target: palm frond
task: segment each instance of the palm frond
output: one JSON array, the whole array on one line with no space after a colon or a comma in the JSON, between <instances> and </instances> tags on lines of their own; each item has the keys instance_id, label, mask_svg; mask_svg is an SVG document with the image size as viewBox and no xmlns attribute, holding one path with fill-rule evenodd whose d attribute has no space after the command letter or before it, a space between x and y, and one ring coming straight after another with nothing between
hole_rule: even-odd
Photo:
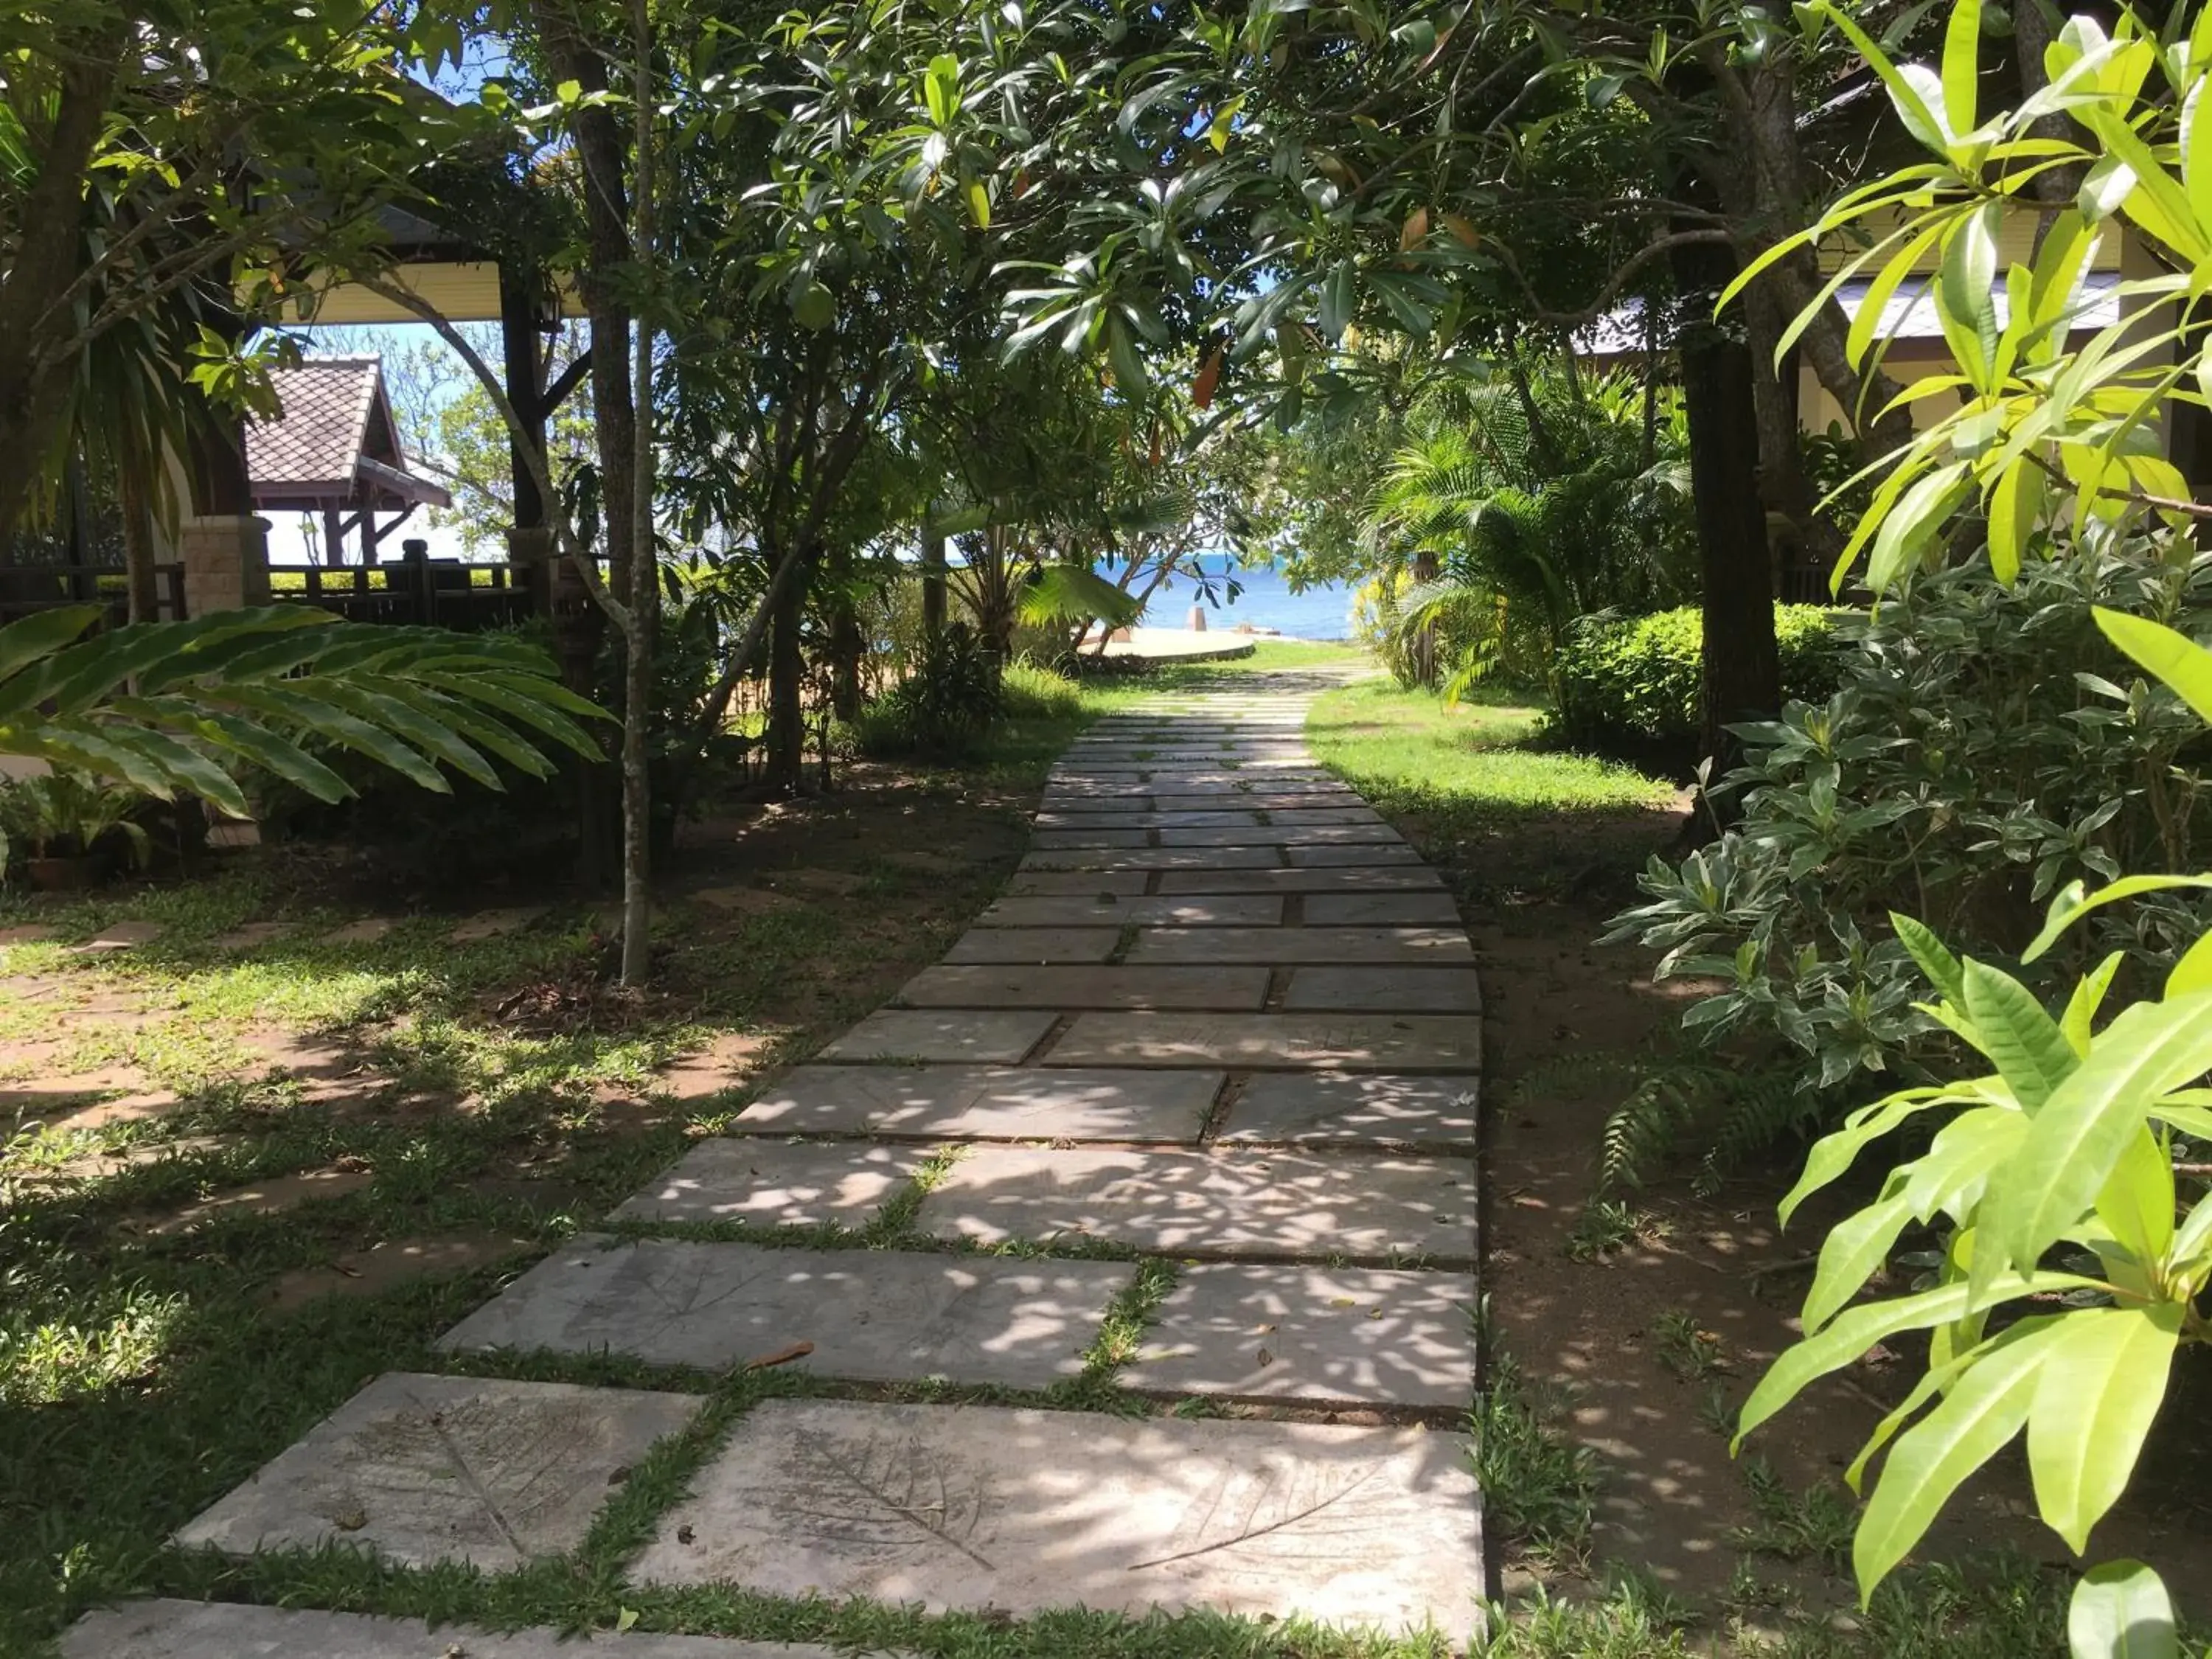
<instances>
[{"instance_id":1,"label":"palm frond","mask_svg":"<svg viewBox=\"0 0 2212 1659\"><path fill-rule=\"evenodd\" d=\"M580 720L607 720L605 711L562 687L545 652L514 638L348 623L306 605L221 612L188 621L143 623L87 635L101 614L94 605L43 611L0 629L0 750L117 781L160 799L191 794L237 817L248 810L234 770L261 769L327 802L352 790L313 750L325 745L356 753L438 792L450 789L444 768L499 788L496 759L534 776L552 771L540 740L596 760L602 755Z\"/></svg>"}]
</instances>

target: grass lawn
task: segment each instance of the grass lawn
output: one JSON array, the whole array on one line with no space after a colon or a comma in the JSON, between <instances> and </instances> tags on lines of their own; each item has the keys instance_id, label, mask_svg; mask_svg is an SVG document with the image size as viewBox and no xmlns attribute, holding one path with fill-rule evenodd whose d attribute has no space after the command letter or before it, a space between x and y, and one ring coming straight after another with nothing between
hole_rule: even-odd
<instances>
[{"instance_id":1,"label":"grass lawn","mask_svg":"<svg viewBox=\"0 0 2212 1659\"><path fill-rule=\"evenodd\" d=\"M1553 892L1617 872L1623 842L1648 846L1660 815L1677 807L1678 790L1626 766L1547 747L1539 738L1540 709L1516 702L1466 700L1454 706L1433 693L1405 690L1380 675L1328 692L1316 700L1307 722L1307 738L1319 757L1406 829L1432 861L1459 872L1473 893Z\"/></svg>"}]
</instances>

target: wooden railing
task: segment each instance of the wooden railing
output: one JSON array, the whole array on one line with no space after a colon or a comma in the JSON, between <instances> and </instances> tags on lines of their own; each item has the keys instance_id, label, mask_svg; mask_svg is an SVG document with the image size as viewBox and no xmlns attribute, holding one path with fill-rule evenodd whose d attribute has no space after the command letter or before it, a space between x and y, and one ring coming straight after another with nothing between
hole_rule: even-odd
<instances>
[{"instance_id":1,"label":"wooden railing","mask_svg":"<svg viewBox=\"0 0 2212 1659\"><path fill-rule=\"evenodd\" d=\"M453 561L405 560L386 565L330 569L310 564L270 566L272 598L276 602L312 604L353 621L387 625L432 625L467 632L513 625L532 615L532 598L526 588L511 580L508 566L472 566Z\"/></svg>"},{"instance_id":2,"label":"wooden railing","mask_svg":"<svg viewBox=\"0 0 2212 1659\"><path fill-rule=\"evenodd\" d=\"M118 627L129 620L128 578L123 570L112 567L73 564L0 565L0 625L43 611L85 604L99 604L105 610L104 625ZM164 620L183 619L186 613L182 563L155 565L157 617Z\"/></svg>"}]
</instances>

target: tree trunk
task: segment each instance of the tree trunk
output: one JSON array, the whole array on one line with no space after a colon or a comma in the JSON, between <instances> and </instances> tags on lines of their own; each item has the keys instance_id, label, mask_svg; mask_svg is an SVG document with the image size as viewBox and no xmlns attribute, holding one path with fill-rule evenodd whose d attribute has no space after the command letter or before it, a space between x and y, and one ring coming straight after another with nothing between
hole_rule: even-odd
<instances>
[{"instance_id":1,"label":"tree trunk","mask_svg":"<svg viewBox=\"0 0 2212 1659\"><path fill-rule=\"evenodd\" d=\"M769 698L766 737L765 782L776 793L795 793L801 785L805 739L803 694L805 665L803 637L808 582L793 579L777 594L770 623Z\"/></svg>"},{"instance_id":2,"label":"tree trunk","mask_svg":"<svg viewBox=\"0 0 2212 1659\"><path fill-rule=\"evenodd\" d=\"M925 638L933 641L942 635L946 625L948 611L948 580L946 573L945 538L942 533L925 532L921 545L921 583L922 623Z\"/></svg>"},{"instance_id":3,"label":"tree trunk","mask_svg":"<svg viewBox=\"0 0 2212 1659\"><path fill-rule=\"evenodd\" d=\"M1757 477L1759 429L1750 344L1724 324L1698 321L1678 341L1688 427L1693 501L1700 542L1703 623L1703 748L1717 777L1737 762L1737 745L1724 728L1733 722L1774 716L1781 702L1772 570ZM1675 272L1694 318L1711 317L1713 297L1732 274L1727 256L1702 246L1678 251Z\"/></svg>"},{"instance_id":4,"label":"tree trunk","mask_svg":"<svg viewBox=\"0 0 2212 1659\"><path fill-rule=\"evenodd\" d=\"M1417 684L1425 688L1433 688L1437 680L1436 630L1433 621L1422 624L1409 641L1408 665ZM1424 550L1415 553L1411 572L1416 588L1435 582L1440 572L1435 553Z\"/></svg>"},{"instance_id":5,"label":"tree trunk","mask_svg":"<svg viewBox=\"0 0 2212 1659\"><path fill-rule=\"evenodd\" d=\"M862 707L861 672L866 643L848 591L842 586L832 599L830 642L833 708L837 718L848 723L858 720Z\"/></svg>"},{"instance_id":6,"label":"tree trunk","mask_svg":"<svg viewBox=\"0 0 2212 1659\"><path fill-rule=\"evenodd\" d=\"M95 34L72 33L59 42L56 110L33 178L13 219L33 233L20 238L0 288L0 544L8 540L31 493L64 410L77 362L43 361L57 334L76 327L74 309L58 305L78 278L84 252L82 197L88 167L106 119L108 102L127 43L125 23L116 21Z\"/></svg>"},{"instance_id":7,"label":"tree trunk","mask_svg":"<svg viewBox=\"0 0 2212 1659\"><path fill-rule=\"evenodd\" d=\"M128 619L134 623L155 621L159 618L160 601L152 513L144 483L134 461L127 459L116 467L116 479L122 528L128 597Z\"/></svg>"}]
</instances>

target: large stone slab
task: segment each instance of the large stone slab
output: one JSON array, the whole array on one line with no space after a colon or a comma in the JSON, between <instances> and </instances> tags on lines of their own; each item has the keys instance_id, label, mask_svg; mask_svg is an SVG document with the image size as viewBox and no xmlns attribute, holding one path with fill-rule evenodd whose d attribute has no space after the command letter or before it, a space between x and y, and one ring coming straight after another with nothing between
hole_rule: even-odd
<instances>
[{"instance_id":1,"label":"large stone slab","mask_svg":"<svg viewBox=\"0 0 2212 1659\"><path fill-rule=\"evenodd\" d=\"M1260 829L1167 827L1157 831L1159 846L1199 848L1226 848L1261 843L1298 846L1342 845L1387 845L1400 842L1398 832L1386 824L1285 825L1273 823L1272 814L1270 826Z\"/></svg>"},{"instance_id":2,"label":"large stone slab","mask_svg":"<svg viewBox=\"0 0 2212 1659\"><path fill-rule=\"evenodd\" d=\"M1483 1587L1476 1489L1458 1436L1421 1429L1114 1416L989 1407L771 1400L750 1412L630 1570L644 1583L725 1583L771 1595L924 1603L929 1610L987 1609L1022 1616L1071 1605L1139 1613L1154 1606L1401 1628L1435 1621L1455 1646L1472 1638Z\"/></svg>"},{"instance_id":3,"label":"large stone slab","mask_svg":"<svg viewBox=\"0 0 2212 1659\"><path fill-rule=\"evenodd\" d=\"M1037 849L1048 851L1141 848L1152 844L1150 832L1142 826L1106 829L1080 830L1039 829L1033 833L1032 843Z\"/></svg>"},{"instance_id":4,"label":"large stone slab","mask_svg":"<svg viewBox=\"0 0 2212 1659\"><path fill-rule=\"evenodd\" d=\"M820 1053L820 1060L847 1062L897 1061L960 1061L1011 1064L1021 1060L1053 1025L1051 1014L1014 1011L966 1012L929 1010L882 1010L872 1014Z\"/></svg>"},{"instance_id":5,"label":"large stone slab","mask_svg":"<svg viewBox=\"0 0 2212 1659\"><path fill-rule=\"evenodd\" d=\"M1158 877L1158 893L1169 896L1274 894L1411 890L1442 888L1442 878L1431 867L1418 863L1401 866L1344 868L1257 870L1166 871Z\"/></svg>"},{"instance_id":6,"label":"large stone slab","mask_svg":"<svg viewBox=\"0 0 2212 1659\"><path fill-rule=\"evenodd\" d=\"M1036 818L1037 828L1068 831L1115 829L1258 828L1262 821L1258 810L1182 810L1159 811L1139 808L1121 811L1088 811L1039 812Z\"/></svg>"},{"instance_id":7,"label":"large stone slab","mask_svg":"<svg viewBox=\"0 0 2212 1659\"><path fill-rule=\"evenodd\" d=\"M1341 867L1419 864L1424 862L1418 850L1402 843L1363 846L1293 844L1286 850L1289 861L1293 867L1321 869Z\"/></svg>"},{"instance_id":8,"label":"large stone slab","mask_svg":"<svg viewBox=\"0 0 2212 1659\"><path fill-rule=\"evenodd\" d=\"M1476 1181L1472 1161L1243 1150L1193 1152L994 1146L972 1150L923 1200L916 1224L925 1232L985 1243L1098 1239L1163 1253L1228 1255L1387 1257L1417 1254L1452 1261L1471 1259L1475 1243Z\"/></svg>"},{"instance_id":9,"label":"large stone slab","mask_svg":"<svg viewBox=\"0 0 2212 1659\"><path fill-rule=\"evenodd\" d=\"M1225 897L1186 897L1129 896L1098 892L1040 896L1017 896L995 901L983 914L981 923L996 929L1079 926L1270 926L1279 923L1284 910L1281 898L1263 894L1236 895Z\"/></svg>"},{"instance_id":10,"label":"large stone slab","mask_svg":"<svg viewBox=\"0 0 2212 1659\"><path fill-rule=\"evenodd\" d=\"M1144 872L1031 872L1018 873L1010 879L1006 890L1010 895L1062 896L1075 895L1089 897L1104 894L1121 896L1142 895L1146 890L1149 877Z\"/></svg>"},{"instance_id":11,"label":"large stone slab","mask_svg":"<svg viewBox=\"0 0 2212 1659\"><path fill-rule=\"evenodd\" d=\"M1146 928L1139 932L1125 959L1131 963L1345 963L1443 964L1473 963L1473 949L1466 933L1458 927L1274 927Z\"/></svg>"},{"instance_id":12,"label":"large stone slab","mask_svg":"<svg viewBox=\"0 0 2212 1659\"><path fill-rule=\"evenodd\" d=\"M1428 890L1401 892L1311 893L1303 899L1303 921L1309 927L1433 926L1458 928L1462 925L1456 902L1448 891Z\"/></svg>"},{"instance_id":13,"label":"large stone slab","mask_svg":"<svg viewBox=\"0 0 2212 1659\"><path fill-rule=\"evenodd\" d=\"M659 1438L685 1426L704 1401L690 1395L391 1372L379 1377L287 1450L179 1532L178 1543L243 1554L264 1548L350 1542L408 1566L457 1559L494 1572L576 1548L620 1478Z\"/></svg>"},{"instance_id":14,"label":"large stone slab","mask_svg":"<svg viewBox=\"0 0 2212 1659\"><path fill-rule=\"evenodd\" d=\"M1019 868L1023 870L1041 869L1121 871L1137 870L1185 871L1196 870L1228 871L1280 867L1284 859L1273 846L1207 848L1182 848L1138 847L1121 849L1054 849L1025 854Z\"/></svg>"},{"instance_id":15,"label":"large stone slab","mask_svg":"<svg viewBox=\"0 0 2212 1659\"><path fill-rule=\"evenodd\" d=\"M1224 1143L1407 1146L1423 1148L1473 1146L1477 1132L1479 1078L1284 1073L1265 1073L1251 1077L1229 1109L1219 1138Z\"/></svg>"},{"instance_id":16,"label":"large stone slab","mask_svg":"<svg viewBox=\"0 0 2212 1659\"><path fill-rule=\"evenodd\" d=\"M657 1363L716 1370L779 1353L804 1340L814 1348L801 1363L818 1375L880 1382L937 1376L963 1383L1037 1388L1079 1373L1108 1304L1134 1273L1129 1263L854 1250L791 1249L659 1238L620 1243L588 1234L539 1264L440 1340L454 1350L509 1347L580 1353L610 1352Z\"/></svg>"},{"instance_id":17,"label":"large stone slab","mask_svg":"<svg viewBox=\"0 0 2212 1659\"><path fill-rule=\"evenodd\" d=\"M1480 975L1473 967L1454 968L1388 966L1362 967L1301 967L1292 974L1281 1006L1286 1012L1399 1012L1435 1013L1480 1013L1482 1006Z\"/></svg>"},{"instance_id":18,"label":"large stone slab","mask_svg":"<svg viewBox=\"0 0 2212 1659\"><path fill-rule=\"evenodd\" d=\"M943 1066L799 1066L750 1104L732 1127L734 1133L812 1133L908 1136L930 1139L1045 1139L1076 1141L1195 1142L1224 1077L1221 1073Z\"/></svg>"},{"instance_id":19,"label":"large stone slab","mask_svg":"<svg viewBox=\"0 0 2212 1659\"><path fill-rule=\"evenodd\" d=\"M836 1659L831 1649L817 1645L745 1642L699 1637L603 1632L587 1638L538 1627L509 1633L393 1618L230 1603L154 1599L88 1613L61 1637L61 1659Z\"/></svg>"},{"instance_id":20,"label":"large stone slab","mask_svg":"<svg viewBox=\"0 0 2212 1659\"><path fill-rule=\"evenodd\" d=\"M1477 1017L1440 1015L1393 1016L1092 1012L1080 1014L1043 1057L1045 1065L1206 1066L1257 1069L1304 1068L1385 1072L1430 1071L1462 1073L1480 1070L1482 1021Z\"/></svg>"},{"instance_id":21,"label":"large stone slab","mask_svg":"<svg viewBox=\"0 0 2212 1659\"><path fill-rule=\"evenodd\" d=\"M1470 1320L1476 1293L1473 1274L1308 1266L1233 1263L1185 1267L1158 1310L1135 1361L1121 1376L1127 1386L1149 1391L1267 1400L1333 1401L1465 1410L1473 1395L1474 1346Z\"/></svg>"},{"instance_id":22,"label":"large stone slab","mask_svg":"<svg viewBox=\"0 0 2212 1659\"><path fill-rule=\"evenodd\" d=\"M901 998L918 1007L1096 1009L1210 1009L1257 1012L1266 1001L1270 972L1264 967L996 966L939 965L923 970L902 988Z\"/></svg>"},{"instance_id":23,"label":"large stone slab","mask_svg":"<svg viewBox=\"0 0 2212 1659\"><path fill-rule=\"evenodd\" d=\"M613 1212L620 1219L745 1222L767 1226L811 1227L830 1223L856 1230L869 1224L884 1200L906 1185L922 1160L916 1151L838 1142L781 1142L757 1136L707 1139L696 1144L673 1169Z\"/></svg>"},{"instance_id":24,"label":"large stone slab","mask_svg":"<svg viewBox=\"0 0 2212 1659\"><path fill-rule=\"evenodd\" d=\"M1171 793L1164 787L1152 797L1155 811L1176 813L1237 809L1275 814L1304 809L1323 811L1354 810L1368 811L1354 792L1340 786L1336 790L1314 790L1273 794L1263 789L1243 790L1231 789L1184 795Z\"/></svg>"},{"instance_id":25,"label":"large stone slab","mask_svg":"<svg viewBox=\"0 0 2212 1659\"><path fill-rule=\"evenodd\" d=\"M954 964L986 964L1102 963L1111 955L1121 939L1118 927L1048 928L975 928L961 937L946 954L945 962Z\"/></svg>"}]
</instances>

